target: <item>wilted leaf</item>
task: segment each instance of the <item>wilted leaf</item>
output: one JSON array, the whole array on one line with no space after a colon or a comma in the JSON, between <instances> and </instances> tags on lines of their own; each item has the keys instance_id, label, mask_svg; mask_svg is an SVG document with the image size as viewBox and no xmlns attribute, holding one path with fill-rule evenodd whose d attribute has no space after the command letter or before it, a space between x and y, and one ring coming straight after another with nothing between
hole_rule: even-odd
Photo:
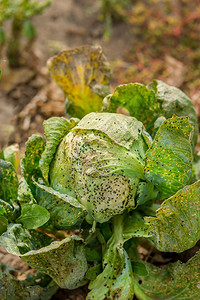
<instances>
[{"instance_id":1,"label":"wilted leaf","mask_svg":"<svg viewBox=\"0 0 200 300\"><path fill-rule=\"evenodd\" d=\"M52 159L56 151L58 145L59 145L63 138L69 131L72 128L76 125L76 121L73 119L69 120L62 117L52 117L45 121L44 121L43 125L46 138L46 144L44 152L42 154L40 161L40 167L44 178L47 183L48 183L48 181L49 167Z\"/></svg>"},{"instance_id":2,"label":"wilted leaf","mask_svg":"<svg viewBox=\"0 0 200 300\"><path fill-rule=\"evenodd\" d=\"M69 102L69 107L67 107L67 112L69 115L81 118L92 111L100 111L102 107L102 100L105 95L109 94L109 82L110 70L109 65L100 47L88 46L83 46L69 51L64 51L48 60L47 64L52 77L62 89Z\"/></svg>"},{"instance_id":3,"label":"wilted leaf","mask_svg":"<svg viewBox=\"0 0 200 300\"><path fill-rule=\"evenodd\" d=\"M145 166L145 177L151 182L155 185L162 195L162 199L171 196L184 186L190 179L192 172L192 159L193 161L191 142L192 131L192 127L189 122L187 117L174 117L163 122L156 135L152 145L146 153Z\"/></svg>"},{"instance_id":4,"label":"wilted leaf","mask_svg":"<svg viewBox=\"0 0 200 300\"><path fill-rule=\"evenodd\" d=\"M11 204L17 200L18 184L18 180L16 172L12 164L3 160L0 160L0 198L9 203L10 204Z\"/></svg>"},{"instance_id":5,"label":"wilted leaf","mask_svg":"<svg viewBox=\"0 0 200 300\"><path fill-rule=\"evenodd\" d=\"M50 221L53 226L58 229L67 229L71 227L76 225L80 225L81 222L86 214L86 211L82 205L74 198L65 194L62 194L49 187L39 184L35 182L37 187L36 192L36 196L39 205L47 209L51 216Z\"/></svg>"},{"instance_id":6,"label":"wilted leaf","mask_svg":"<svg viewBox=\"0 0 200 300\"><path fill-rule=\"evenodd\" d=\"M168 199L163 202L160 209L159 208L157 212L156 217L147 217L146 221L149 226L150 231L152 235L152 240L154 244L158 249L162 251L173 252L181 252L186 250L194 246L200 238L200 203L199 199L200 191L200 180L192 185L184 187L184 188Z\"/></svg>"},{"instance_id":7,"label":"wilted leaf","mask_svg":"<svg viewBox=\"0 0 200 300\"><path fill-rule=\"evenodd\" d=\"M173 299L180 300L199 300L200 298L200 251L186 263L182 263L179 261L175 263L172 263L161 268L145 263L148 271L149 272L148 276L139 278L137 283L135 280L135 293L138 299L141 300L147 299L150 300L158 300L156 299L169 300Z\"/></svg>"}]
</instances>

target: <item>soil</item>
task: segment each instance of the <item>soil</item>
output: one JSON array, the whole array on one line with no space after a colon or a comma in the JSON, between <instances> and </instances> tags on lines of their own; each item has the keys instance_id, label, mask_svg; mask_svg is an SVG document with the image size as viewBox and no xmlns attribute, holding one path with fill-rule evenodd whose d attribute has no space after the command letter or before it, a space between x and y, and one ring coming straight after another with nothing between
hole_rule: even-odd
<instances>
[{"instance_id":1,"label":"soil","mask_svg":"<svg viewBox=\"0 0 200 300\"><path fill-rule=\"evenodd\" d=\"M62 50L69 49L86 44L95 45L101 45L112 67L116 65L116 61L122 61L134 47L133 32L129 23L123 22L119 22L114 24L111 30L111 36L109 40L104 37L104 25L100 19L100 8L97 1L91 0L52 0L52 4L45 11L42 15L35 16L33 20L37 33L37 38L35 42L33 51L25 54L28 67L10 71L7 67L6 57L1 58L0 66L2 70L2 79L0 83L0 149L10 144L18 143L23 154L25 143L30 135L34 133L43 134L43 129L42 124L44 120L52 116L64 116L64 96L62 92L51 79L46 66L47 59ZM199 243L190 251L181 255L173 254L168 254L162 255L154 249L146 249L142 246L139 250L142 257L151 262L160 265L179 259L184 262L190 258L199 248ZM60 290L51 300L61 300L74 299L81 300L86 298L87 292L87 286L73 291L64 290ZM18 270L25 272L29 271L28 265L22 262L19 258L6 253L4 249L0 247L0 261L14 267ZM168 65L172 66L171 75L170 79L179 83L175 78L182 78L183 68L179 62L179 69L177 68L178 62L173 60L170 65L170 57L166 57ZM120 72L129 67L129 63L124 62L119 69L115 68L112 81L112 87L123 82ZM198 114L200 115L199 91L193 96ZM179 73L175 75L174 70Z\"/></svg>"}]
</instances>

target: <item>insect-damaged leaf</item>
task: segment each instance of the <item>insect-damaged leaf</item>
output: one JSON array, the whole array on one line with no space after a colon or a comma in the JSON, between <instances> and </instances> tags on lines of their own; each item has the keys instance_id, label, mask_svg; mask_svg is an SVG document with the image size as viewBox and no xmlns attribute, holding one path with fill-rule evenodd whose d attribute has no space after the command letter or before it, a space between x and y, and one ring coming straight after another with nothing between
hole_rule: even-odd
<instances>
[{"instance_id":1,"label":"insect-damaged leaf","mask_svg":"<svg viewBox=\"0 0 200 300\"><path fill-rule=\"evenodd\" d=\"M150 227L150 231L153 235L152 239L156 247L157 248L162 251L175 252L181 252L190 248L194 246L200 238L200 203L199 199L200 191L200 180L192 185L184 187L184 188L168 199L163 202L160 209L159 208L157 212L156 217L147 217L146 220L147 223Z\"/></svg>"},{"instance_id":2,"label":"insect-damaged leaf","mask_svg":"<svg viewBox=\"0 0 200 300\"><path fill-rule=\"evenodd\" d=\"M50 276L61 288L74 289L83 284L83 281L82 281L87 270L87 262L85 256L82 239L77 236L72 236L61 241L56 241L45 247L38 250L34 250L24 254L21 258L26 262L32 267Z\"/></svg>"},{"instance_id":3,"label":"insect-damaged leaf","mask_svg":"<svg viewBox=\"0 0 200 300\"><path fill-rule=\"evenodd\" d=\"M10 204L11 204L16 201L17 197L18 185L18 180L16 172L12 164L3 160L0 160L0 198L9 203Z\"/></svg>"},{"instance_id":4,"label":"insect-damaged leaf","mask_svg":"<svg viewBox=\"0 0 200 300\"><path fill-rule=\"evenodd\" d=\"M108 256L105 264L104 260L104 269L94 280L90 282L89 287L90 291L86 299L89 300L96 299L100 300L109 299L123 299L132 300L134 295L134 282L132 270L131 263L127 254L123 247L111 244L107 254Z\"/></svg>"},{"instance_id":5,"label":"insect-damaged leaf","mask_svg":"<svg viewBox=\"0 0 200 300\"><path fill-rule=\"evenodd\" d=\"M172 263L161 268L145 263L146 266L149 273L147 277L137 277L138 283L135 279L135 294L139 300L158 300L156 299L169 300L173 299L180 300L199 300L200 298L200 251L186 263L182 263L179 261L175 263Z\"/></svg>"},{"instance_id":6,"label":"insect-damaged leaf","mask_svg":"<svg viewBox=\"0 0 200 300\"><path fill-rule=\"evenodd\" d=\"M161 110L163 117L164 115L166 119L170 118L174 115L179 116L188 116L191 124L194 128L194 134L193 139L194 145L195 145L197 141L198 131L198 125L197 118L192 100L184 93L179 89L173 86L171 86L159 80L154 80L153 82L148 85L148 88L155 92L156 101L161 104L160 105Z\"/></svg>"},{"instance_id":7,"label":"insect-damaged leaf","mask_svg":"<svg viewBox=\"0 0 200 300\"><path fill-rule=\"evenodd\" d=\"M162 195L162 199L169 197L175 193L185 185L190 179L192 172L192 160L193 160L191 143L192 127L189 122L187 117L174 117L163 122L157 133L153 142L152 146L147 150L145 158L145 177L151 182L155 185Z\"/></svg>"},{"instance_id":8,"label":"insect-damaged leaf","mask_svg":"<svg viewBox=\"0 0 200 300\"><path fill-rule=\"evenodd\" d=\"M0 244L10 253L18 256L32 267L48 275L62 288L73 289L85 283L82 281L87 270L87 262L85 256L84 248L82 239L75 235L64 239L61 241L53 241L53 239L42 233L32 230L29 231L23 228L21 224L10 224L7 231L0 236Z\"/></svg>"},{"instance_id":9,"label":"insect-damaged leaf","mask_svg":"<svg viewBox=\"0 0 200 300\"><path fill-rule=\"evenodd\" d=\"M117 112L117 108L120 107L127 109L130 115L134 117L143 123L149 133L151 134L153 129L154 123L160 113L160 107L159 103L155 99L155 93L143 85L138 83L132 83L123 85L118 86L112 95L110 95L104 99L105 110L109 112Z\"/></svg>"},{"instance_id":10,"label":"insect-damaged leaf","mask_svg":"<svg viewBox=\"0 0 200 300\"><path fill-rule=\"evenodd\" d=\"M20 160L20 156L19 145L17 144L13 144L15 145L11 145L6 148L3 152L4 158L4 160L11 163L15 169L16 171L17 172Z\"/></svg>"},{"instance_id":11,"label":"insect-damaged leaf","mask_svg":"<svg viewBox=\"0 0 200 300\"><path fill-rule=\"evenodd\" d=\"M71 119L69 120L62 117L52 117L45 121L44 121L43 125L46 138L46 144L45 149L41 156L40 163L39 162L40 166L44 179L48 184L48 181L49 167L55 153L58 145L59 145L63 138L69 131L72 128L76 125L76 121L75 119Z\"/></svg>"},{"instance_id":12,"label":"insect-damaged leaf","mask_svg":"<svg viewBox=\"0 0 200 300\"><path fill-rule=\"evenodd\" d=\"M148 237L152 235L149 233L149 229L147 225L141 215L137 212L133 212L131 216L131 214L124 214L123 217L123 238L125 242L133 237Z\"/></svg>"},{"instance_id":13,"label":"insect-damaged leaf","mask_svg":"<svg viewBox=\"0 0 200 300\"><path fill-rule=\"evenodd\" d=\"M101 47L89 46L83 46L72 50L70 50L61 52L60 54L49 59L47 64L51 75L53 78L61 88L68 99L67 113L71 116L81 118L88 113L92 111L100 111L102 107L102 100L109 92L109 86L110 68L106 58L102 52Z\"/></svg>"},{"instance_id":14,"label":"insect-damaged leaf","mask_svg":"<svg viewBox=\"0 0 200 300\"><path fill-rule=\"evenodd\" d=\"M80 225L81 222L86 214L86 211L82 205L74 198L65 194L62 194L49 187L39 184L35 182L37 189L37 196L38 204L47 209L51 213L50 221L53 226L58 229L67 229L71 227L76 225Z\"/></svg>"},{"instance_id":15,"label":"insect-damaged leaf","mask_svg":"<svg viewBox=\"0 0 200 300\"><path fill-rule=\"evenodd\" d=\"M21 164L22 174L27 182L33 193L34 193L35 186L34 185L32 181L34 177L35 181L36 180L41 177L42 177L42 173L40 169L39 162L39 161L44 150L44 141L42 137L38 135L33 134L28 140L26 146L25 157L22 159Z\"/></svg>"},{"instance_id":16,"label":"insect-damaged leaf","mask_svg":"<svg viewBox=\"0 0 200 300\"><path fill-rule=\"evenodd\" d=\"M44 274L29 274L25 280L18 280L12 275L11 275L9 271L13 271L17 272L16 270L8 266L1 264L0 267L0 300L9 300L7 299L17 300L23 299L24 300L49 300L53 294L57 291L58 287L54 282L52 282L51 278Z\"/></svg>"}]
</instances>

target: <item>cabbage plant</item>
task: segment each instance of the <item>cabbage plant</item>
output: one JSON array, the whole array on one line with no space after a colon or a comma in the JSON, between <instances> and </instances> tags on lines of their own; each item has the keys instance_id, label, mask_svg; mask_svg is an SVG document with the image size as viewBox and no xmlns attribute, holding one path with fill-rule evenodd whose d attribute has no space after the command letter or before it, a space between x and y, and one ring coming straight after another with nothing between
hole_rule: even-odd
<instances>
[{"instance_id":1,"label":"cabbage plant","mask_svg":"<svg viewBox=\"0 0 200 300\"><path fill-rule=\"evenodd\" d=\"M168 264L161 268L142 260L137 247L145 240L160 251L180 253L195 246L200 237L200 181L196 180L193 170L193 156L197 125L191 101L186 117L186 110L180 115L162 115L161 108L157 109L159 103L164 101L154 99L155 110L150 106L151 112L136 110L136 100L139 108L143 103L138 95L138 88L156 95L154 91L140 85L132 85L137 87L134 102L135 107L133 111L137 117L118 114L112 111L119 106L131 109L119 92L125 88L122 86L104 101L106 109L113 112L93 112L85 115L81 120L73 118L53 117L44 122L45 141L40 135L32 135L27 142L25 155L21 162L22 175L19 179L11 160L3 152L0 164L0 243L10 253L18 256L39 272L39 276L47 276L43 285L38 286L35 279L22 283L8 276L4 267L0 272L4 288L0 289L1 299L19 299L20 292L24 299L49 299L57 287L72 289L88 284L89 290L87 299L133 299L134 295L139 299L200 299L200 251L185 263L177 262ZM177 103L181 102L181 97L174 96ZM142 122L143 114L150 117ZM15 289L8 283L13 281Z\"/></svg>"},{"instance_id":2,"label":"cabbage plant","mask_svg":"<svg viewBox=\"0 0 200 300\"><path fill-rule=\"evenodd\" d=\"M18 173L19 152L16 146L10 146L0 154L0 244L10 253L18 256L36 270L35 274L21 281L12 276L11 269L1 264L0 273L0 291L1 299L50 299L59 287L69 289L73 289L88 284L89 292L86 299L132 299L136 296L138 300L161 299L192 299L196 300L200 298L200 252L198 251L185 264L180 261L166 264L161 268L142 259L139 249L145 243L158 251L180 253L195 246L200 237L200 181L198 181L198 161L194 160L194 151L198 134L198 126L197 119L192 101L180 90L156 79L147 86L137 83L118 86L111 95L109 88L109 66L101 48L84 46L75 50L65 51L49 60L48 65L52 76L63 90L66 97L66 110L68 118L54 117L44 121L45 140L42 136L33 134L27 142L25 154L21 162L21 177Z\"/></svg>"}]
</instances>

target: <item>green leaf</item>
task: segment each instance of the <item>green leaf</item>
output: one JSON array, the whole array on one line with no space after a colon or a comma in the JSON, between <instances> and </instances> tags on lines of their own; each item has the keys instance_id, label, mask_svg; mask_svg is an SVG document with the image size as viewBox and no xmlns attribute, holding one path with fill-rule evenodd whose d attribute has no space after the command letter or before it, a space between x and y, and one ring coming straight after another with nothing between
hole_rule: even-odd
<instances>
[{"instance_id":1,"label":"green leaf","mask_svg":"<svg viewBox=\"0 0 200 300\"><path fill-rule=\"evenodd\" d=\"M123 235L124 242L134 237L150 237L151 235L149 232L149 228L145 223L144 219L142 217L139 213L135 211L136 212L128 213L130 214L126 213L123 216L123 223L122 227Z\"/></svg>"},{"instance_id":2,"label":"green leaf","mask_svg":"<svg viewBox=\"0 0 200 300\"><path fill-rule=\"evenodd\" d=\"M61 52L60 54L49 59L47 64L52 77L61 88L68 99L69 108L68 106L67 111L69 115L81 118L85 115L93 111L100 111L102 107L102 100L105 95L109 94L109 86L110 68L106 58L103 54L101 47L91 46L83 46L72 50L70 50Z\"/></svg>"},{"instance_id":3,"label":"green leaf","mask_svg":"<svg viewBox=\"0 0 200 300\"><path fill-rule=\"evenodd\" d=\"M153 130L154 122L160 114L161 111L159 103L155 100L155 93L143 85L138 83L131 83L129 84L121 85L116 88L113 94L104 99L105 110L109 112L117 112L117 108L120 107L127 109L130 115L134 117L143 123L149 133L151 134Z\"/></svg>"},{"instance_id":4,"label":"green leaf","mask_svg":"<svg viewBox=\"0 0 200 300\"><path fill-rule=\"evenodd\" d=\"M1 264L0 267L0 296L1 300L10 300L8 299L17 300L39 300L37 299L44 300L49 300L57 290L58 288L56 284L52 282L51 278L45 278L45 276L37 273L37 275L33 274L29 274L27 279L23 280L17 280L14 276L10 274L10 271L18 272L16 270L8 266ZM41 285L45 283L45 285Z\"/></svg>"},{"instance_id":5,"label":"green leaf","mask_svg":"<svg viewBox=\"0 0 200 300\"><path fill-rule=\"evenodd\" d=\"M132 270L131 263L126 252L122 247L114 245L111 243L108 250L109 254L107 252L107 258L104 262L104 267L103 272L98 275L94 280L90 282L89 287L90 291L87 296L87 300L98 299L98 300L109 299L119 299L124 300L122 299L132 300L134 295L134 282Z\"/></svg>"},{"instance_id":6,"label":"green leaf","mask_svg":"<svg viewBox=\"0 0 200 300\"><path fill-rule=\"evenodd\" d=\"M147 86L149 88L155 92L156 98L156 102L157 100L160 104L161 109L162 113L167 119L172 117L174 115L181 117L182 116L189 116L189 119L191 124L194 128L194 132L193 141L194 145L196 144L198 135L198 125L197 118L192 100L178 88L168 85L165 83L159 80L155 80Z\"/></svg>"},{"instance_id":7,"label":"green leaf","mask_svg":"<svg viewBox=\"0 0 200 300\"><path fill-rule=\"evenodd\" d=\"M5 218L5 217L1 215L0 218L0 235L6 231L7 230L8 222L7 218Z\"/></svg>"},{"instance_id":8,"label":"green leaf","mask_svg":"<svg viewBox=\"0 0 200 300\"><path fill-rule=\"evenodd\" d=\"M192 127L189 122L187 117L174 117L163 122L158 131L156 135L152 145L146 153L145 164L145 176L148 180L154 184L161 193L162 199L169 197L175 193L189 182L192 172L192 162L193 160L191 143Z\"/></svg>"},{"instance_id":9,"label":"green leaf","mask_svg":"<svg viewBox=\"0 0 200 300\"><path fill-rule=\"evenodd\" d=\"M37 202L33 196L33 195L29 186L25 179L22 177L19 182L18 192L18 196L17 199L21 207L23 207L23 205L30 204L37 204Z\"/></svg>"},{"instance_id":10,"label":"green leaf","mask_svg":"<svg viewBox=\"0 0 200 300\"><path fill-rule=\"evenodd\" d=\"M102 269L101 264L98 264L94 266L90 268L89 268L86 274L86 278L90 280L91 282L91 280L95 280L97 276L101 273Z\"/></svg>"},{"instance_id":11,"label":"green leaf","mask_svg":"<svg viewBox=\"0 0 200 300\"><path fill-rule=\"evenodd\" d=\"M63 138L70 130L72 128L76 125L76 120L73 119L69 120L62 117L52 117L45 121L44 121L43 125L46 138L46 144L44 152L42 154L40 161L40 167L42 171L43 176L46 182L47 183L48 183L49 167L57 148Z\"/></svg>"},{"instance_id":12,"label":"green leaf","mask_svg":"<svg viewBox=\"0 0 200 300\"><path fill-rule=\"evenodd\" d=\"M138 278L138 284L135 280L135 294L139 300L158 300L156 299L169 300L173 299L180 300L200 300L200 270L199 266L200 256L200 251L186 263L181 263L180 261L166 265L161 268L145 263L149 273L147 277Z\"/></svg>"},{"instance_id":13,"label":"green leaf","mask_svg":"<svg viewBox=\"0 0 200 300\"><path fill-rule=\"evenodd\" d=\"M97 131L104 133L107 136L115 143L126 148L126 149L134 151L136 149L138 149L134 152L138 155L142 156L142 152L143 154L147 149L146 143L147 145L151 144L151 137L145 131L143 124L133 117L126 116L121 114L117 114L99 113L92 112L86 116L74 127L72 131L85 130L89 131L93 130L94 132ZM147 143L146 138L148 139L148 143ZM144 134L145 136L145 142L144 139Z\"/></svg>"},{"instance_id":14,"label":"green leaf","mask_svg":"<svg viewBox=\"0 0 200 300\"><path fill-rule=\"evenodd\" d=\"M138 191L137 206L139 206L143 205L148 202L149 205L151 201L152 202L156 200L158 193L158 192L155 188L154 184L153 184L150 182L146 182L142 181L144 182L140 182L138 186Z\"/></svg>"},{"instance_id":15,"label":"green leaf","mask_svg":"<svg viewBox=\"0 0 200 300\"><path fill-rule=\"evenodd\" d=\"M10 162L7 162L3 160L0 160L0 198L9 203L10 204L11 204L16 201L17 197L18 187L18 180L16 172L14 168Z\"/></svg>"},{"instance_id":16,"label":"green leaf","mask_svg":"<svg viewBox=\"0 0 200 300\"><path fill-rule=\"evenodd\" d=\"M29 231L23 228L21 224L9 224L7 231L0 236L0 243L10 254L17 255L35 269L40 271L48 275L62 288L74 289L86 283L83 279L87 270L87 262L85 255L83 241L80 237L76 236L67 237L61 241L52 241L53 239L43 233L32 230Z\"/></svg>"},{"instance_id":17,"label":"green leaf","mask_svg":"<svg viewBox=\"0 0 200 300\"><path fill-rule=\"evenodd\" d=\"M136 262L133 262L131 263L133 271L133 273L139 276L147 276L148 274L148 270L146 266L143 262L139 262L140 261Z\"/></svg>"},{"instance_id":18,"label":"green leaf","mask_svg":"<svg viewBox=\"0 0 200 300\"><path fill-rule=\"evenodd\" d=\"M25 253L35 249L40 249L38 248L44 247L48 245L52 242L53 239L46 235L40 232L34 231L27 231L29 230L23 228L21 224L9 224L6 232L3 233L0 237L0 245L2 245L9 253L14 255L21 256Z\"/></svg>"},{"instance_id":19,"label":"green leaf","mask_svg":"<svg viewBox=\"0 0 200 300\"><path fill-rule=\"evenodd\" d=\"M79 226L86 214L84 207L74 198L65 194L62 194L49 187L39 184L35 182L37 187L36 192L36 197L38 201L38 204L48 210L51 216L50 217L51 224L58 229L68 229L74 226Z\"/></svg>"},{"instance_id":20,"label":"green leaf","mask_svg":"<svg viewBox=\"0 0 200 300\"><path fill-rule=\"evenodd\" d=\"M16 220L17 223L21 223L25 228L30 229L34 229L40 227L46 223L49 219L50 217L50 213L45 208L40 206L36 204L26 204L28 205L23 205L22 208L20 217Z\"/></svg>"},{"instance_id":21,"label":"green leaf","mask_svg":"<svg viewBox=\"0 0 200 300\"><path fill-rule=\"evenodd\" d=\"M34 134L28 139L26 147L25 156L22 160L21 163L22 174L27 182L33 193L35 193L35 187L33 183L33 178L36 180L41 177L42 177L42 173L40 169L39 162L39 161L44 150L44 141L42 137Z\"/></svg>"},{"instance_id":22,"label":"green leaf","mask_svg":"<svg viewBox=\"0 0 200 300\"><path fill-rule=\"evenodd\" d=\"M15 169L16 171L17 172L20 160L20 155L19 148L18 144L13 144L15 145L12 145L8 147L3 151L4 155L4 160L11 163Z\"/></svg>"},{"instance_id":23,"label":"green leaf","mask_svg":"<svg viewBox=\"0 0 200 300\"><path fill-rule=\"evenodd\" d=\"M36 31L34 26L33 26L29 20L26 20L23 24L23 32L26 38L30 40L33 39L36 35Z\"/></svg>"},{"instance_id":24,"label":"green leaf","mask_svg":"<svg viewBox=\"0 0 200 300\"><path fill-rule=\"evenodd\" d=\"M159 208L157 212L156 217L147 217L146 221L149 226L150 231L153 236L152 240L157 249L162 251L173 252L181 252L186 250L194 246L200 238L200 203L199 199L200 191L200 180L192 185L184 187L184 188L168 199L163 202L160 209Z\"/></svg>"},{"instance_id":25,"label":"green leaf","mask_svg":"<svg viewBox=\"0 0 200 300\"><path fill-rule=\"evenodd\" d=\"M18 212L16 208L16 212L13 207L18 208L19 207L14 206L14 207L11 205L5 201L4 201L0 199L0 215L3 216L5 216L10 222L13 219L15 219L15 215L16 217Z\"/></svg>"},{"instance_id":26,"label":"green leaf","mask_svg":"<svg viewBox=\"0 0 200 300\"><path fill-rule=\"evenodd\" d=\"M83 244L82 239L76 236L72 236L60 241L56 241L45 247L38 250L33 250L20 257L32 267L50 276L61 288L74 289L86 283L83 281L85 274L87 270L87 262L85 256Z\"/></svg>"},{"instance_id":27,"label":"green leaf","mask_svg":"<svg viewBox=\"0 0 200 300\"><path fill-rule=\"evenodd\" d=\"M0 45L4 43L6 39L6 35L5 32L1 26L0 29Z\"/></svg>"},{"instance_id":28,"label":"green leaf","mask_svg":"<svg viewBox=\"0 0 200 300\"><path fill-rule=\"evenodd\" d=\"M100 261L102 260L102 256L101 253L98 252L94 249L90 249L89 247L85 247L85 253L87 261L92 262L96 261Z\"/></svg>"}]
</instances>

